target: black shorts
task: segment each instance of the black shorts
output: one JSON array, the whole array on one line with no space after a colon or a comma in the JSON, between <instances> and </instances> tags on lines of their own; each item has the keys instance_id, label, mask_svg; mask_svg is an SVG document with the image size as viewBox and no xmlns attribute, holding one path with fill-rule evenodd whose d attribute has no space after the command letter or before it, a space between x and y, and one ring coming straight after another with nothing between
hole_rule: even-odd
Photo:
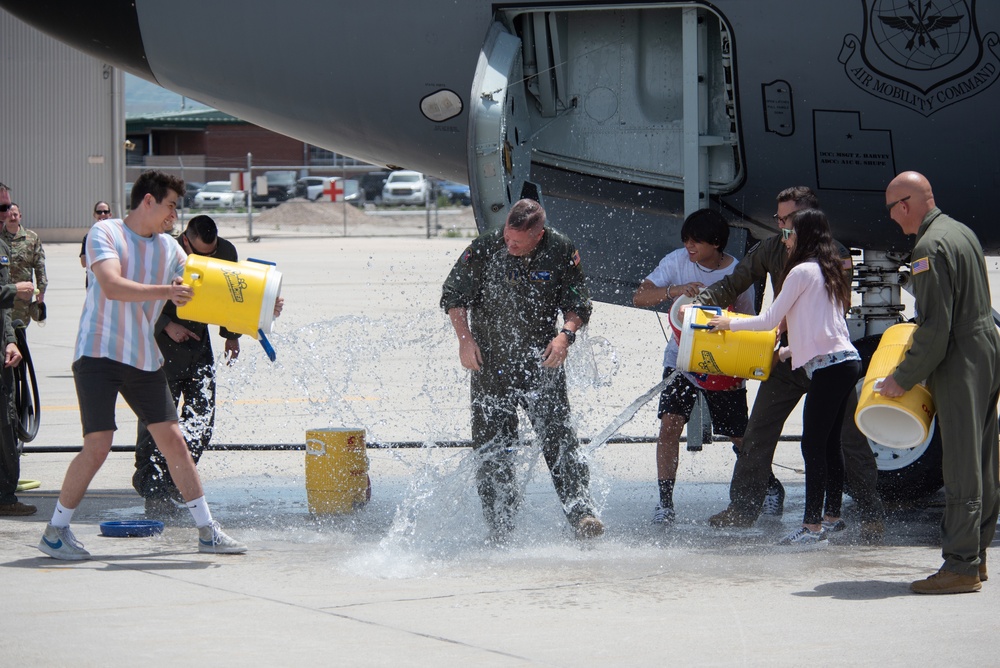
<instances>
[{"instance_id":1,"label":"black shorts","mask_svg":"<svg viewBox=\"0 0 1000 668\"><path fill-rule=\"evenodd\" d=\"M96 358L84 356L76 360L72 365L84 434L102 431L115 431L117 427L115 420L115 404L120 393L138 418L147 425L179 420L164 370L147 371L107 358Z\"/></svg>"},{"instance_id":2,"label":"black shorts","mask_svg":"<svg viewBox=\"0 0 1000 668\"><path fill-rule=\"evenodd\" d=\"M679 373L661 394L657 416L661 419L664 414L678 415L688 420L699 392L705 396L711 417L714 431L719 434L734 437L742 437L746 430L748 422L747 393L745 388L720 391L710 391L697 387L683 375ZM663 377L666 378L675 369L665 367Z\"/></svg>"}]
</instances>

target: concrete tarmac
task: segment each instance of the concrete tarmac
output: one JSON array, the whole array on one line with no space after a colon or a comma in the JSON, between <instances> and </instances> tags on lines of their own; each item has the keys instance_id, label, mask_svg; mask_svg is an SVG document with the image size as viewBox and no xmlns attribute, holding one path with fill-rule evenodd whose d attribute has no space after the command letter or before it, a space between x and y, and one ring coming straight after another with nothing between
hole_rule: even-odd
<instances>
[{"instance_id":1,"label":"concrete tarmac","mask_svg":"<svg viewBox=\"0 0 1000 668\"><path fill-rule=\"evenodd\" d=\"M270 364L257 343L244 338L238 364L220 367L215 444L304 444L306 429L337 426L365 429L369 443L425 443L423 448L369 449L372 501L348 516L310 516L302 451L209 451L199 466L213 514L250 552L235 556L199 555L192 521L185 510L156 538L102 537L100 521L144 518L142 499L131 489L133 454L113 451L74 517L73 528L94 558L77 564L52 560L35 549L73 453L32 451L23 456L21 477L42 483L20 498L40 508L32 518L0 518L0 572L5 608L0 654L2 665L91 666L127 665L582 666L631 665L915 665L996 663L1000 585L988 581L978 594L919 598L907 586L939 567L940 495L920 505L893 509L883 546L862 545L851 502L846 503L847 529L820 548L803 551L773 545L802 520L803 480L797 442L780 443L775 462L788 491L784 517L761 520L753 529L721 531L708 527L707 517L725 507L734 457L728 443L716 443L697 453L682 451L676 501L679 520L667 531L649 523L656 500L654 444L609 444L591 451L593 487L608 532L599 540L578 542L564 521L544 465L534 452L522 458L525 500L511 546L487 548L468 449L436 446L468 438L468 374L461 369L451 328L438 306L441 282L468 242L467 238L346 237L302 230L255 228L259 243L246 243L244 228L223 228L242 256L274 260L284 275L285 310L272 337L279 359ZM572 403L581 438L595 435L624 407L659 380L664 336L653 313L599 304L586 335L573 347L569 367ZM84 289L77 244L47 244L49 322L27 331L41 392L41 429L31 448L78 446L82 441L70 365ZM621 432L633 436L656 434L655 406L649 404ZM122 403L115 445L134 444L135 419ZM797 415L785 433L801 433Z\"/></svg>"}]
</instances>

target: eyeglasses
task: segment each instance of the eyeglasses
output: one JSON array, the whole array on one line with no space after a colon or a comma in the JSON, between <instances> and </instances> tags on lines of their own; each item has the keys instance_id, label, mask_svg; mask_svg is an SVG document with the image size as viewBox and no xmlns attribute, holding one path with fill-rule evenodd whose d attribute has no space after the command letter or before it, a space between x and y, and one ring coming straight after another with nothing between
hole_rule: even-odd
<instances>
[{"instance_id":1,"label":"eyeglasses","mask_svg":"<svg viewBox=\"0 0 1000 668\"><path fill-rule=\"evenodd\" d=\"M94 211L95 215L108 215L112 214L110 210L96 210Z\"/></svg>"},{"instance_id":2,"label":"eyeglasses","mask_svg":"<svg viewBox=\"0 0 1000 668\"><path fill-rule=\"evenodd\" d=\"M788 240L796 231L792 228L782 228L781 231L782 236L782 240Z\"/></svg>"},{"instance_id":3,"label":"eyeglasses","mask_svg":"<svg viewBox=\"0 0 1000 668\"><path fill-rule=\"evenodd\" d=\"M781 225L787 225L791 217L795 212L790 213L785 216L780 216L777 214L773 214L773 218Z\"/></svg>"},{"instance_id":4,"label":"eyeglasses","mask_svg":"<svg viewBox=\"0 0 1000 668\"><path fill-rule=\"evenodd\" d=\"M14 205L12 204L0 204L0 213L5 213L9 211Z\"/></svg>"},{"instance_id":5,"label":"eyeglasses","mask_svg":"<svg viewBox=\"0 0 1000 668\"><path fill-rule=\"evenodd\" d=\"M891 213L892 209L898 204L905 201L909 200L911 196L906 196L896 200L892 202L885 205L888 213Z\"/></svg>"}]
</instances>

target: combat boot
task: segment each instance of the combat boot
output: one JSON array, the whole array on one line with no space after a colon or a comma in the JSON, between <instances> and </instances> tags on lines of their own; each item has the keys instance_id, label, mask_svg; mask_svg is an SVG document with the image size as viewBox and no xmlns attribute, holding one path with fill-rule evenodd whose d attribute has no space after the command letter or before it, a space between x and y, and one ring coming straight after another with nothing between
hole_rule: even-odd
<instances>
[{"instance_id":1,"label":"combat boot","mask_svg":"<svg viewBox=\"0 0 1000 668\"><path fill-rule=\"evenodd\" d=\"M925 579L912 582L910 588L914 593L923 594L951 594L975 592L981 590L982 586L981 581L978 575L964 575L943 569Z\"/></svg>"},{"instance_id":2,"label":"combat boot","mask_svg":"<svg viewBox=\"0 0 1000 668\"><path fill-rule=\"evenodd\" d=\"M719 528L748 528L753 526L756 518L750 518L737 511L735 507L730 505L723 511L714 515L709 518L709 524L714 527Z\"/></svg>"}]
</instances>

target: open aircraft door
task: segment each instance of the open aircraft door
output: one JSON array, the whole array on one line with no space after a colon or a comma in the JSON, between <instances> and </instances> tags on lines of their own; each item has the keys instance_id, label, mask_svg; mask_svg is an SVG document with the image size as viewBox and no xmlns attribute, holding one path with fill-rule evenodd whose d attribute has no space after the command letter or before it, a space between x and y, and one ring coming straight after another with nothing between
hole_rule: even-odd
<instances>
[{"instance_id":1,"label":"open aircraft door","mask_svg":"<svg viewBox=\"0 0 1000 668\"><path fill-rule=\"evenodd\" d=\"M502 226L511 204L526 195L539 199L538 189L528 183L530 172L530 134L521 51L521 40L509 32L502 24L494 22L491 26L478 62L471 95L470 139L469 143L470 185L474 210L479 228L484 231Z\"/></svg>"}]
</instances>

